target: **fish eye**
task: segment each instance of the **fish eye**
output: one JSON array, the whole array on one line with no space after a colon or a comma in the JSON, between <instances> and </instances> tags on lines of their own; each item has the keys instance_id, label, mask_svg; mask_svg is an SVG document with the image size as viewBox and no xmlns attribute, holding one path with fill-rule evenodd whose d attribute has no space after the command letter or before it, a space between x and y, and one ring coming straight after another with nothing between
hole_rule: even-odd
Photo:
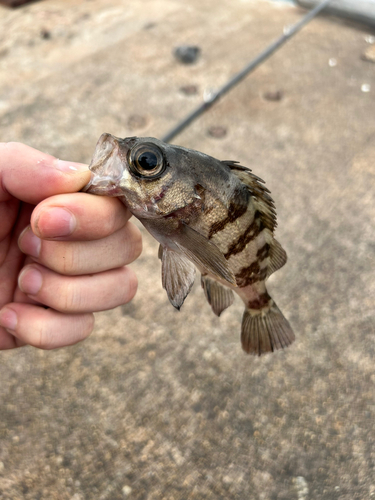
<instances>
[{"instance_id":1,"label":"fish eye","mask_svg":"<svg viewBox=\"0 0 375 500\"><path fill-rule=\"evenodd\" d=\"M133 148L130 152L129 165L134 174L140 177L151 178L155 178L161 175L165 168L165 161L162 152L155 144L149 143L144 143Z\"/></svg>"}]
</instances>

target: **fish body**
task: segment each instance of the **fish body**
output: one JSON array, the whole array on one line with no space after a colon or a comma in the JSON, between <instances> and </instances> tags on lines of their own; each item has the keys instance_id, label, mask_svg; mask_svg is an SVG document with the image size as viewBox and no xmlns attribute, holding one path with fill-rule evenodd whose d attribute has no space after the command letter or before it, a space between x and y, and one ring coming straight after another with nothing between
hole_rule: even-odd
<instances>
[{"instance_id":1,"label":"fish body","mask_svg":"<svg viewBox=\"0 0 375 500\"><path fill-rule=\"evenodd\" d=\"M285 264L287 259L285 251L274 237L276 214L274 203L263 181L246 168L233 161L221 161L200 152L164 143L154 138L117 138L109 134L103 134L99 140L90 167L92 178L83 191L99 195L118 196L134 215L160 244L159 257L162 262L162 283L173 306L180 309L194 282L197 267L201 274L201 283L206 297L214 313L218 316L233 303L233 292L238 293L245 305L241 333L242 347L248 353L258 355L288 346L294 341L293 330L267 291L265 282L270 275Z\"/></svg>"}]
</instances>

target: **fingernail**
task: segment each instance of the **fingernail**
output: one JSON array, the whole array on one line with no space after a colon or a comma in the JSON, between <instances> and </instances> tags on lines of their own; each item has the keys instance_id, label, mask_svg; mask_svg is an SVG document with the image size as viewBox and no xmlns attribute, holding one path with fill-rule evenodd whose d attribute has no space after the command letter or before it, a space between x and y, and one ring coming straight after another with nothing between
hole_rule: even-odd
<instances>
[{"instance_id":1,"label":"fingernail","mask_svg":"<svg viewBox=\"0 0 375 500\"><path fill-rule=\"evenodd\" d=\"M42 238L50 238L63 237L72 234L76 227L76 220L73 214L69 211L63 208L57 207L52 207L41 212L35 223L36 229Z\"/></svg>"},{"instance_id":2,"label":"fingernail","mask_svg":"<svg viewBox=\"0 0 375 500\"><path fill-rule=\"evenodd\" d=\"M19 238L18 243L20 250L24 253L33 257L38 258L40 254L41 244L41 239L36 236L32 231L29 225L21 234Z\"/></svg>"},{"instance_id":3,"label":"fingernail","mask_svg":"<svg viewBox=\"0 0 375 500\"><path fill-rule=\"evenodd\" d=\"M0 325L8 330L12 330L13 331L16 329L17 325L17 316L15 312L11 309L6 307L0 311Z\"/></svg>"},{"instance_id":4,"label":"fingernail","mask_svg":"<svg viewBox=\"0 0 375 500\"><path fill-rule=\"evenodd\" d=\"M36 295L41 288L42 284L42 275L35 267L27 266L20 274L18 280L18 284L21 291L28 295Z\"/></svg>"},{"instance_id":5,"label":"fingernail","mask_svg":"<svg viewBox=\"0 0 375 500\"><path fill-rule=\"evenodd\" d=\"M88 169L88 165L84 164L66 161L61 160L57 159L55 162L55 167L59 170L63 172L67 172L70 173L87 171Z\"/></svg>"}]
</instances>

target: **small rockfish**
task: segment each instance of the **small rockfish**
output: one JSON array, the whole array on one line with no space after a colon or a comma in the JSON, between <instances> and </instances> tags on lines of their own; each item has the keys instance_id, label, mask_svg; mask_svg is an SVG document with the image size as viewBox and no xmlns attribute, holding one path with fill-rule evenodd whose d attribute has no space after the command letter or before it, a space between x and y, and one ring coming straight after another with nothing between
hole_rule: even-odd
<instances>
[{"instance_id":1,"label":"small rockfish","mask_svg":"<svg viewBox=\"0 0 375 500\"><path fill-rule=\"evenodd\" d=\"M180 309L194 282L197 267L201 274L201 283L206 297L214 313L218 316L233 303L233 292L238 293L245 305L241 333L242 347L248 353L259 355L290 345L295 338L291 327L267 291L265 281L274 272L283 266L287 259L286 253L274 236L276 224L276 215L274 203L263 181L246 168L233 161L221 161L197 151L170 145L153 138L117 138L109 134L103 134L98 141L90 168L93 177L83 191L93 194L118 197L159 243L159 257L162 262L162 283L170 301L175 308Z\"/></svg>"}]
</instances>

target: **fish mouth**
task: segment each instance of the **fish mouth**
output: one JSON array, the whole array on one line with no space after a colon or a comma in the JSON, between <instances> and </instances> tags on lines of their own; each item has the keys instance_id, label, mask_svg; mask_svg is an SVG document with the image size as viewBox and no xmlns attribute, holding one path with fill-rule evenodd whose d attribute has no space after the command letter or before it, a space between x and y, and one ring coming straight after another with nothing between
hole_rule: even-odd
<instances>
[{"instance_id":1,"label":"fish mouth","mask_svg":"<svg viewBox=\"0 0 375 500\"><path fill-rule=\"evenodd\" d=\"M124 171L124 159L122 159L120 144L121 140L107 133L103 133L100 137L96 146L92 160L89 166L91 173L91 178L88 184L81 190L86 193L110 196L119 196L123 195L122 191L119 185Z\"/></svg>"}]
</instances>

